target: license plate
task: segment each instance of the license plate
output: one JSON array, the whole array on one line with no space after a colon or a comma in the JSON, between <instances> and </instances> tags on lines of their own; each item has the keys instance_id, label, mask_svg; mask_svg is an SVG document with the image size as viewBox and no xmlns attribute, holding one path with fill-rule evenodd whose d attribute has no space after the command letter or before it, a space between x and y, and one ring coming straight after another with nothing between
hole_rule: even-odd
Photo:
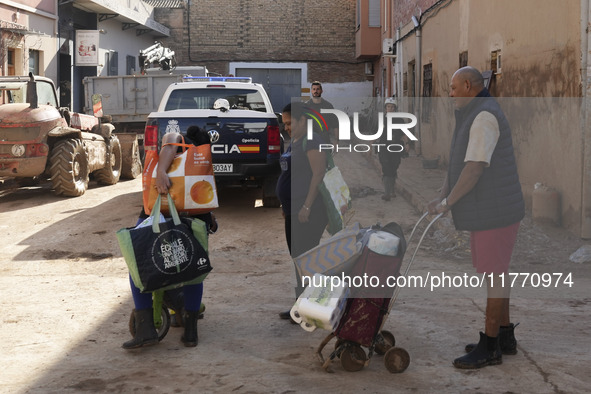
<instances>
[{"instance_id":1,"label":"license plate","mask_svg":"<svg viewBox=\"0 0 591 394\"><path fill-rule=\"evenodd\" d=\"M223 173L229 173L233 172L233 164L213 164L213 166L214 172Z\"/></svg>"}]
</instances>

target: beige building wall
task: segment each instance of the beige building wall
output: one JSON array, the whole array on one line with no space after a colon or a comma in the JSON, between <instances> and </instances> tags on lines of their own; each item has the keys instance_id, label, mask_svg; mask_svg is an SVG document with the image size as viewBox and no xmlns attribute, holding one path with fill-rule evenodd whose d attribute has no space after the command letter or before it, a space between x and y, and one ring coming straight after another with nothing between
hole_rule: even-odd
<instances>
[{"instance_id":1,"label":"beige building wall","mask_svg":"<svg viewBox=\"0 0 591 394\"><path fill-rule=\"evenodd\" d=\"M57 3L48 1L39 2L39 1L30 0L8 5L0 2L0 66L2 75L13 73L17 75L27 75L29 71L29 50L38 51L39 61L39 75L50 77L57 83L57 41L56 37L57 25Z\"/></svg>"},{"instance_id":2,"label":"beige building wall","mask_svg":"<svg viewBox=\"0 0 591 394\"><path fill-rule=\"evenodd\" d=\"M581 221L583 165L582 138L580 110L581 96L581 8L579 0L566 0L558 2L551 0L456 0L431 18L422 21L421 38L421 64L416 66L416 72L422 75L424 64L431 64L433 72L431 99L422 99L420 111L416 109L416 100L410 99L404 100L406 108L418 114L421 121L418 151L426 158L441 157L440 164L446 167L454 122L452 103L447 99L451 77L460 64L460 53L468 51L468 64L482 70L490 70L497 64L491 65L491 53L497 51L501 54L500 71L491 82L491 92L498 97L511 123L518 166L527 205L531 209L533 186L539 182L556 189L561 194L561 207L562 225L576 234L580 232ZM401 63L408 85L412 83L409 63L417 62L416 39L414 34L403 41ZM403 26L402 33L411 30L412 26Z\"/></svg>"}]
</instances>

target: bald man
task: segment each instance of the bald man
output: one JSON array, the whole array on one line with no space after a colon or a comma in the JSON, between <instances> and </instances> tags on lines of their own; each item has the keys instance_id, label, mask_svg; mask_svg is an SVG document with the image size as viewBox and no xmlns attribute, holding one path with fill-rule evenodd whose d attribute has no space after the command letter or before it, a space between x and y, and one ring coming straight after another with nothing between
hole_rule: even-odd
<instances>
[{"instance_id":1,"label":"bald man","mask_svg":"<svg viewBox=\"0 0 591 394\"><path fill-rule=\"evenodd\" d=\"M454 73L450 86L450 96L454 102L456 123L452 140L448 171L439 196L428 204L428 209L431 214L451 212L456 230L470 231L472 260L476 271L487 276L487 301L485 317L485 331L480 333L480 342L466 346L467 354L454 360L453 365L458 368L471 369L502 363L502 354L517 354L517 349L514 334L514 324L510 323L509 304L509 290L510 279L507 274L520 222L525 214L524 202L516 165L509 124L499 105L484 86L482 74L474 67L464 67Z\"/></svg>"}]
</instances>

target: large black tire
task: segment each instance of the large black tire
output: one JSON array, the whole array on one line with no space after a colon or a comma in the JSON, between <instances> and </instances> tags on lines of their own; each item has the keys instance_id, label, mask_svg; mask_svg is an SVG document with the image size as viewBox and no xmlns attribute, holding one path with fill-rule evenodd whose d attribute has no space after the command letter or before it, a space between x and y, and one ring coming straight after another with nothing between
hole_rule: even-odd
<instances>
[{"instance_id":1,"label":"large black tire","mask_svg":"<svg viewBox=\"0 0 591 394\"><path fill-rule=\"evenodd\" d=\"M119 139L113 134L110 139L108 150L107 159L104 167L92 173L99 184L107 185L111 185L115 184L119 181L121 174L122 162L121 147Z\"/></svg>"},{"instance_id":2,"label":"large black tire","mask_svg":"<svg viewBox=\"0 0 591 394\"><path fill-rule=\"evenodd\" d=\"M137 140L135 140L132 145L131 152L124 152L123 156L122 173L122 177L126 179L134 179L141 175L143 170L142 161L140 153L139 144Z\"/></svg>"},{"instance_id":3,"label":"large black tire","mask_svg":"<svg viewBox=\"0 0 591 394\"><path fill-rule=\"evenodd\" d=\"M50 166L49 171L53 188L58 195L71 196L80 196L84 194L88 186L89 178L89 170L88 159L83 145L81 141L77 139L67 139L59 142L55 145L50 155Z\"/></svg>"}]
</instances>

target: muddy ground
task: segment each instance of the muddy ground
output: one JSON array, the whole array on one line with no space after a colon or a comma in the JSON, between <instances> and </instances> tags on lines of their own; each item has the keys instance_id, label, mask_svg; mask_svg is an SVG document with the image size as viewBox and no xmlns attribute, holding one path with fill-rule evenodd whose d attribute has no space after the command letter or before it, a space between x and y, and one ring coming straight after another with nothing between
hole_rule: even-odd
<instances>
[{"instance_id":1,"label":"muddy ground","mask_svg":"<svg viewBox=\"0 0 591 394\"><path fill-rule=\"evenodd\" d=\"M518 280L513 291L513 322L521 322L516 331L519 354L505 357L502 365L471 371L455 370L450 361L462 354L465 343L476 340L483 326L484 288L403 289L384 327L394 333L397 345L409 351L411 364L403 374L389 374L380 355L373 355L369 366L358 372L346 372L336 359L332 375L323 371L313 353L328 332L320 330L310 333L277 317L278 312L289 309L293 302L293 271L287 251L280 210L256 206L261 190L220 189L220 207L217 212L220 230L209 239L213 269L205 284L206 317L199 321L199 347L186 349L180 341L181 328L173 328L158 346L131 351L119 348L130 336L127 326L132 305L126 268L114 234L119 228L134 225L141 203L141 179L106 187L92 185L82 198L63 198L52 195L48 184L20 189L10 180L0 185L0 226L4 235L0 250L1 357L0 392L13 393L145 392L164 393L198 392L275 393L298 392L486 392L584 393L590 385L590 265L569 263L568 256L585 242L563 231L524 220L515 253L512 271L533 274L571 274L573 285L560 281L547 288ZM401 196L387 203L380 199L379 173L363 156L336 155L355 197L353 220L364 226L397 220L408 235L420 213ZM419 275L472 275L466 235L453 232L448 219L443 219L424 241L410 272ZM408 161L401 168L401 176L436 181ZM332 343L325 350L325 356L332 350Z\"/></svg>"}]
</instances>

